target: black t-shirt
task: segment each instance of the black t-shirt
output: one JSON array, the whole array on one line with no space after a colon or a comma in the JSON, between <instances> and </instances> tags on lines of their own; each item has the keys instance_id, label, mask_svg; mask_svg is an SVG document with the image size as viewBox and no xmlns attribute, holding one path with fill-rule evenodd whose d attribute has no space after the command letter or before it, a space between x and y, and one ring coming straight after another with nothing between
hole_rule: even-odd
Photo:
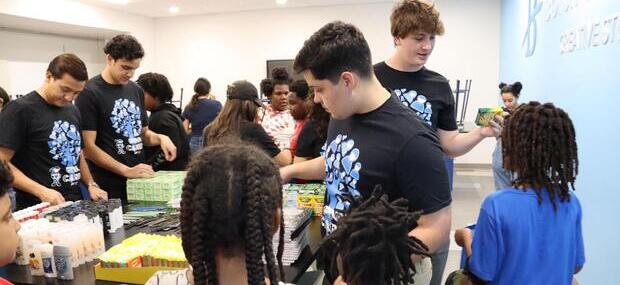
<instances>
[{"instance_id":1,"label":"black t-shirt","mask_svg":"<svg viewBox=\"0 0 620 285\"><path fill-rule=\"evenodd\" d=\"M126 166L132 167L145 161L142 138L142 128L147 126L148 122L147 116L144 106L144 95L142 89L135 83L131 81L124 85L113 85L104 81L100 74L88 81L85 87L76 100L76 104L82 115L82 130L87 131L97 131L96 145L113 158ZM103 186L101 180L111 179L122 188L126 179L92 163L89 163L90 169L98 183ZM103 189L112 194L111 197L117 197L116 192L125 193L126 189Z\"/></svg>"},{"instance_id":2,"label":"black t-shirt","mask_svg":"<svg viewBox=\"0 0 620 285\"><path fill-rule=\"evenodd\" d=\"M77 108L72 104L60 107L49 104L35 91L25 96L10 102L0 114L0 146L16 151L11 162L28 177L43 186L58 191L68 200L78 200L82 198L78 185L81 178L80 165L80 155L82 144L80 129L81 121L80 114ZM28 193L21 191L16 191L18 208L24 208L40 202L38 198Z\"/></svg>"},{"instance_id":3,"label":"black t-shirt","mask_svg":"<svg viewBox=\"0 0 620 285\"><path fill-rule=\"evenodd\" d=\"M374 71L377 78L384 87L397 96L400 101L418 114L424 121L432 126L434 130L440 129L448 131L457 130L454 105L454 99L451 88L447 79L438 73L424 68L416 72L404 72L389 67L385 62L381 62L374 65Z\"/></svg>"},{"instance_id":4,"label":"black t-shirt","mask_svg":"<svg viewBox=\"0 0 620 285\"><path fill-rule=\"evenodd\" d=\"M326 165L326 194L322 225L327 234L331 233L336 227L337 220L344 214L350 204L344 198L348 195L369 197L376 185L381 185L390 199L407 198L411 209L428 214L438 211L451 203L450 189L442 152L438 139L433 130L419 119L414 112L402 105L393 94L380 108L368 113L355 115L344 120L330 119L325 155Z\"/></svg>"},{"instance_id":5,"label":"black t-shirt","mask_svg":"<svg viewBox=\"0 0 620 285\"><path fill-rule=\"evenodd\" d=\"M169 137L177 149L177 156L175 160L170 162L166 161L160 146L145 147L145 151L147 162L152 165L154 170L171 170L180 171L185 169L188 162L190 153L189 146L189 140L182 123L183 120L180 109L171 104L165 103L152 111L149 120L148 128L156 133L165 135Z\"/></svg>"},{"instance_id":6,"label":"black t-shirt","mask_svg":"<svg viewBox=\"0 0 620 285\"><path fill-rule=\"evenodd\" d=\"M239 135L240 139L245 142L249 142L262 149L271 157L278 155L281 151L275 144L272 138L269 136L261 125L256 123L246 121L242 121L240 126ZM202 143L206 146L210 145L209 144L206 137L205 137ZM206 131L208 134L209 125Z\"/></svg>"},{"instance_id":7,"label":"black t-shirt","mask_svg":"<svg viewBox=\"0 0 620 285\"><path fill-rule=\"evenodd\" d=\"M299 157L310 158L315 158L320 156L322 148L325 144L325 140L321 140L318 135L315 129L316 124L313 120L308 120L304 125L300 133L298 140L297 148L295 152L295 156Z\"/></svg>"}]
</instances>

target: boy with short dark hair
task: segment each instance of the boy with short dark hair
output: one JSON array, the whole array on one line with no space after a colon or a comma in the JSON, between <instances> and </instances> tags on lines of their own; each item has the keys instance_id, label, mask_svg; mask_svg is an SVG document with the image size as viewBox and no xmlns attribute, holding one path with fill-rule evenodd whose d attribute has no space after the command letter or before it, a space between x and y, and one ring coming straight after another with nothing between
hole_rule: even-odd
<instances>
[{"instance_id":1,"label":"boy with short dark hair","mask_svg":"<svg viewBox=\"0 0 620 285\"><path fill-rule=\"evenodd\" d=\"M307 40L295 59L294 69L303 74L310 87L314 90L315 102L320 103L332 116L329 126L325 154L319 158L282 168L281 173L285 182L291 178L310 179L325 179L327 186L325 205L322 218L323 231L328 234L336 229L338 219L344 215L349 205L347 196L370 197L372 188L380 184L390 199L406 198L412 210L423 212L417 227L409 233L427 244L432 252L447 240L449 234L451 219L449 184L438 139L430 128L420 121L418 117L381 86L373 73L369 46L361 32L354 26L340 22L332 22L320 29ZM430 277L430 262L415 254L412 258L417 267L416 284L425 284Z\"/></svg>"},{"instance_id":2,"label":"boy with short dark hair","mask_svg":"<svg viewBox=\"0 0 620 285\"><path fill-rule=\"evenodd\" d=\"M159 145L164 153L166 160L171 161L176 158L176 148L168 137L149 130L147 116L144 106L144 94L142 90L137 84L130 80L139 66L144 55L144 51L141 45L132 35L118 35L113 38L105 45L104 50L106 57L106 66L102 73L89 80L76 102L83 119L82 127L85 146L84 151L91 167L95 179L108 191L111 198L119 198L127 202L126 185L127 178L136 178L152 176L154 172L151 166L145 164L144 145L151 146Z\"/></svg>"}]
</instances>

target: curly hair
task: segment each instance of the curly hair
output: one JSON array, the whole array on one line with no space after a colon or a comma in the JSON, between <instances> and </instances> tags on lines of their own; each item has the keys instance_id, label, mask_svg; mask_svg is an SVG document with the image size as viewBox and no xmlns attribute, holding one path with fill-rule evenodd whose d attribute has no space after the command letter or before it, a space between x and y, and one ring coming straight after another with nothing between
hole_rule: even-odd
<instances>
[{"instance_id":1,"label":"curly hair","mask_svg":"<svg viewBox=\"0 0 620 285\"><path fill-rule=\"evenodd\" d=\"M515 98L519 98L523 85L518 81L513 84L508 84L501 82L499 85L500 93L511 93Z\"/></svg>"},{"instance_id":2,"label":"curly hair","mask_svg":"<svg viewBox=\"0 0 620 285\"><path fill-rule=\"evenodd\" d=\"M347 24L339 21L335 21L327 24L312 35L309 39L305 41L303 46L296 56L294 63L294 68L296 72L301 72L309 70L316 79L320 80L327 79L335 84L339 82L341 73L347 71L353 72L365 79L370 79L373 75L371 56L370 48L361 31L351 24Z\"/></svg>"},{"instance_id":3,"label":"curly hair","mask_svg":"<svg viewBox=\"0 0 620 285\"><path fill-rule=\"evenodd\" d=\"M244 249L249 285L265 284L265 274L262 256L266 260L269 279L273 285L284 278L281 260L283 248L284 226L282 212L282 186L278 169L274 162L262 151L252 146L233 144L207 147L196 155L191 161L183 188L180 219L181 223L182 245L186 256L193 269L195 284L202 285L218 285L215 259L216 251L228 253L236 249ZM273 223L280 214L280 239L276 257L273 249L272 236L277 229ZM276 267L276 258L279 269L279 276Z\"/></svg>"},{"instance_id":4,"label":"curly hair","mask_svg":"<svg viewBox=\"0 0 620 285\"><path fill-rule=\"evenodd\" d=\"M107 42L104 48L104 53L111 56L115 60L121 59L130 60L140 59L144 57L145 53L141 45L136 38L130 35L117 35L111 39Z\"/></svg>"},{"instance_id":5,"label":"curly hair","mask_svg":"<svg viewBox=\"0 0 620 285\"><path fill-rule=\"evenodd\" d=\"M8 163L3 160L0 160L0 197L4 196L6 194L9 187L13 181L13 177L11 173L9 168Z\"/></svg>"},{"instance_id":6,"label":"curly hair","mask_svg":"<svg viewBox=\"0 0 620 285\"><path fill-rule=\"evenodd\" d=\"M538 197L539 203L542 203L541 191L548 191L553 207L557 210L557 200L565 202L570 200L569 188L575 189L574 184L578 171L578 156L575 131L572 121L566 112L550 103L543 104L533 101L518 107L514 113L507 117L502 135L502 145L504 168L515 173L517 178L512 182L514 186L520 188L533 187Z\"/></svg>"},{"instance_id":7,"label":"curly hair","mask_svg":"<svg viewBox=\"0 0 620 285\"><path fill-rule=\"evenodd\" d=\"M391 23L391 33L393 37L404 38L413 33L420 31L435 35L443 35L445 31L444 25L440 19L439 13L434 4L421 0L402 0L394 6L390 19Z\"/></svg>"},{"instance_id":8,"label":"curly hair","mask_svg":"<svg viewBox=\"0 0 620 285\"><path fill-rule=\"evenodd\" d=\"M156 73L148 72L150 73L141 74L137 80L136 83L141 86L144 91L149 93L152 97L157 98L162 102L167 102L172 100L173 96L173 91L171 86L168 80L164 75Z\"/></svg>"},{"instance_id":9,"label":"curly hair","mask_svg":"<svg viewBox=\"0 0 620 285\"><path fill-rule=\"evenodd\" d=\"M333 276L341 275L347 284L355 285L370 284L412 284L415 269L411 259L412 254L428 256L428 247L421 241L415 237L409 236L409 232L414 229L420 216L420 212L411 212L407 209L409 204L406 199L402 198L389 202L387 195L383 194L380 187L376 187L371 197L363 202L359 198L349 199L351 206L344 217L339 220L337 229L325 241L321 249L329 255L330 270ZM342 272L338 272L338 263L340 263Z\"/></svg>"},{"instance_id":10,"label":"curly hair","mask_svg":"<svg viewBox=\"0 0 620 285\"><path fill-rule=\"evenodd\" d=\"M293 82L290 87L290 92L294 92L297 97L303 100L307 100L309 92L309 87L306 81L302 79Z\"/></svg>"}]
</instances>

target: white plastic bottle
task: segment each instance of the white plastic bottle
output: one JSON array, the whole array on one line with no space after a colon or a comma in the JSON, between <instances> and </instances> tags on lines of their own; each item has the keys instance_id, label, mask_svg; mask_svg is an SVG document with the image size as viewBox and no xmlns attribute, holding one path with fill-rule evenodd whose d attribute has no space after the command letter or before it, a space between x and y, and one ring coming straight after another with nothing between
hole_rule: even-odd
<instances>
[{"instance_id":1,"label":"white plastic bottle","mask_svg":"<svg viewBox=\"0 0 620 285\"><path fill-rule=\"evenodd\" d=\"M56 266L57 274L58 278L64 280L73 280L74 276L73 273L73 269L71 259L71 252L70 247L65 244L56 244L53 249L54 255L54 262Z\"/></svg>"},{"instance_id":2,"label":"white plastic bottle","mask_svg":"<svg viewBox=\"0 0 620 285\"><path fill-rule=\"evenodd\" d=\"M32 250L28 256L29 260L29 267L31 275L36 276L42 276L44 275L42 259L41 254L41 245L42 245L39 241L35 241L33 242L32 243Z\"/></svg>"}]
</instances>

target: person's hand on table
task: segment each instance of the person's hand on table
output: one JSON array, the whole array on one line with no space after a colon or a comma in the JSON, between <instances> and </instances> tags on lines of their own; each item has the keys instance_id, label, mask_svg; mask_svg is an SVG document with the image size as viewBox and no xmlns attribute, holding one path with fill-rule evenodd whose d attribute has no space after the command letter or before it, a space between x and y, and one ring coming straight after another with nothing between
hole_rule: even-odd
<instances>
[{"instance_id":1,"label":"person's hand on table","mask_svg":"<svg viewBox=\"0 0 620 285\"><path fill-rule=\"evenodd\" d=\"M88 190L93 201L98 201L102 200L107 201L108 199L108 193L100 188L96 183L90 183L88 187Z\"/></svg>"},{"instance_id":2,"label":"person's hand on table","mask_svg":"<svg viewBox=\"0 0 620 285\"><path fill-rule=\"evenodd\" d=\"M139 164L133 167L129 167L123 172L123 176L127 178L145 178L152 177L156 174L155 173L152 167L152 166L145 164Z\"/></svg>"},{"instance_id":3,"label":"person's hand on table","mask_svg":"<svg viewBox=\"0 0 620 285\"><path fill-rule=\"evenodd\" d=\"M47 188L44 189L44 190L39 193L38 198L43 202L48 202L52 205L57 205L61 203L65 202L65 200L61 193L53 189Z\"/></svg>"}]
</instances>

